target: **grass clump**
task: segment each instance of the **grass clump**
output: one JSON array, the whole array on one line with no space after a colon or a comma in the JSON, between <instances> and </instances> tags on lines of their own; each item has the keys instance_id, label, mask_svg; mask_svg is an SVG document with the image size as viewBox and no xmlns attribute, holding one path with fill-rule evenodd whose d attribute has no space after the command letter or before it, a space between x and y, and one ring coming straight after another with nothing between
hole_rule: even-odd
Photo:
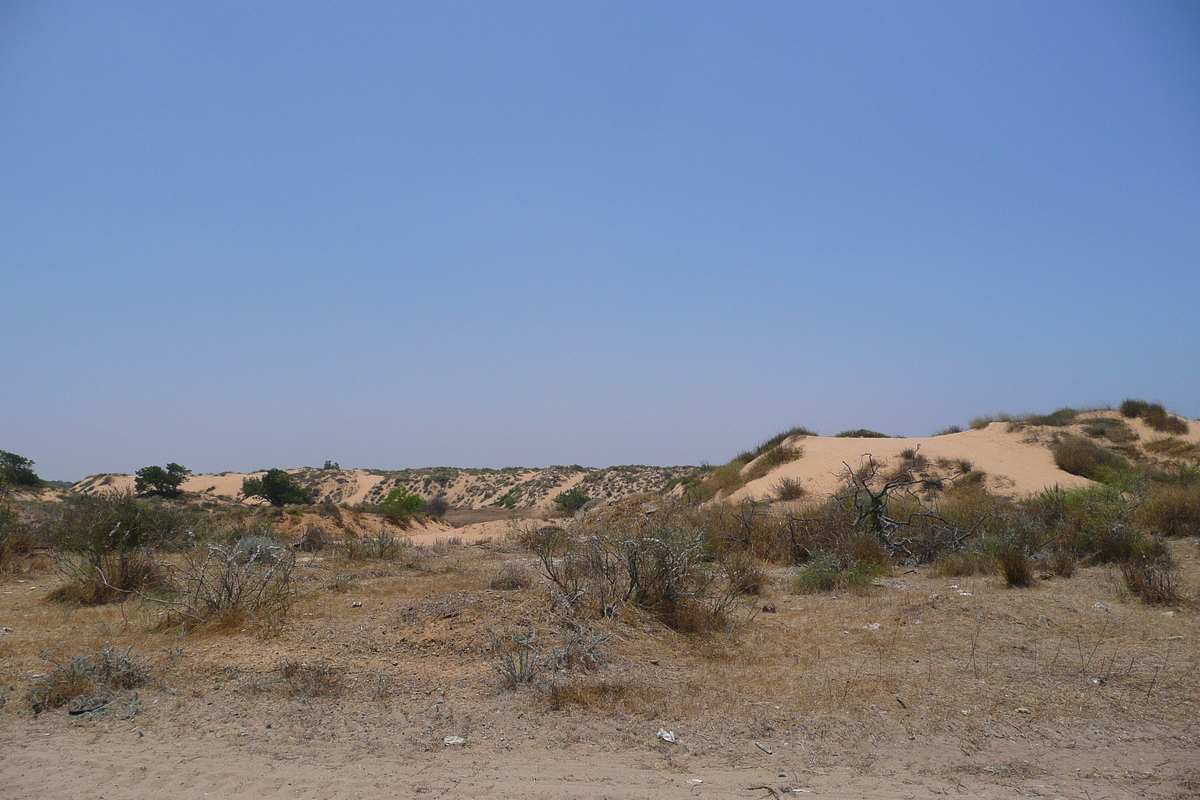
<instances>
[{"instance_id":1,"label":"grass clump","mask_svg":"<svg viewBox=\"0 0 1200 800\"><path fill-rule=\"evenodd\" d=\"M1127 399L1120 404L1119 411L1125 418L1140 418L1150 427L1159 432L1173 434L1187 434L1190 429L1189 423L1185 420L1166 411L1161 403L1152 403L1138 399Z\"/></svg>"},{"instance_id":2,"label":"grass clump","mask_svg":"<svg viewBox=\"0 0 1200 800\"><path fill-rule=\"evenodd\" d=\"M49 674L36 680L28 691L27 698L30 708L35 715L81 700L92 701L87 704L98 707L106 704L116 692L135 688L144 684L149 677L149 669L132 655L132 647L122 652L107 645L92 653L73 654L66 662L55 661L49 653L40 654L53 665Z\"/></svg>"},{"instance_id":3,"label":"grass clump","mask_svg":"<svg viewBox=\"0 0 1200 800\"><path fill-rule=\"evenodd\" d=\"M1153 440L1143 444L1143 449L1149 453L1186 460L1200 461L1200 448L1197 444L1180 439L1173 436L1169 436L1164 438Z\"/></svg>"},{"instance_id":4,"label":"grass clump","mask_svg":"<svg viewBox=\"0 0 1200 800\"><path fill-rule=\"evenodd\" d=\"M881 564L847 558L845 555L827 551L815 553L808 563L798 568L792 582L792 591L802 594L809 594L841 590L861 589L871 584L874 579L886 572Z\"/></svg>"},{"instance_id":5,"label":"grass clump","mask_svg":"<svg viewBox=\"0 0 1200 800\"><path fill-rule=\"evenodd\" d=\"M1200 536L1200 483L1189 486L1169 485L1156 487L1134 513L1134 518L1140 528L1153 531L1167 537L1174 538L1189 536Z\"/></svg>"},{"instance_id":6,"label":"grass clump","mask_svg":"<svg viewBox=\"0 0 1200 800\"><path fill-rule=\"evenodd\" d=\"M886 434L876 431L864 428L841 431L833 436L836 438L891 438Z\"/></svg>"},{"instance_id":7,"label":"grass clump","mask_svg":"<svg viewBox=\"0 0 1200 800\"><path fill-rule=\"evenodd\" d=\"M1173 575L1175 564L1168 554L1155 557L1148 554L1144 554L1121 565L1121 576L1125 590L1148 605L1172 605L1180 602L1182 597L1174 580Z\"/></svg>"},{"instance_id":8,"label":"grass clump","mask_svg":"<svg viewBox=\"0 0 1200 800\"><path fill-rule=\"evenodd\" d=\"M1056 466L1067 472L1099 482L1108 482L1117 478L1122 471L1129 469L1129 463L1125 458L1087 438L1071 435L1062 436L1050 447Z\"/></svg>"},{"instance_id":9,"label":"grass clump","mask_svg":"<svg viewBox=\"0 0 1200 800\"><path fill-rule=\"evenodd\" d=\"M775 484L775 495L778 500L783 501L791 501L798 500L804 497L806 492L801 480L793 478L782 478Z\"/></svg>"},{"instance_id":10,"label":"grass clump","mask_svg":"<svg viewBox=\"0 0 1200 800\"><path fill-rule=\"evenodd\" d=\"M931 436L935 437L962 433L964 430L960 425L950 425L934 432Z\"/></svg>"}]
</instances>

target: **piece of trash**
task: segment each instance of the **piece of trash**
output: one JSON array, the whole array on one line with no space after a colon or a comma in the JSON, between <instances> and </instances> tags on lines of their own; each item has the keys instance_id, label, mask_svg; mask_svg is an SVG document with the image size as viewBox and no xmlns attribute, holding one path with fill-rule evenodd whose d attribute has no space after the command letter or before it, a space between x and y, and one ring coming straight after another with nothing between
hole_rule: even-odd
<instances>
[{"instance_id":1,"label":"piece of trash","mask_svg":"<svg viewBox=\"0 0 1200 800\"><path fill-rule=\"evenodd\" d=\"M1173 610L1162 611L1162 615L1168 617L1174 617L1176 612ZM5 628L6 633L12 630L11 629Z\"/></svg>"},{"instance_id":2,"label":"piece of trash","mask_svg":"<svg viewBox=\"0 0 1200 800\"><path fill-rule=\"evenodd\" d=\"M690 779L686 782L693 785L699 785L705 782L701 779Z\"/></svg>"},{"instance_id":3,"label":"piece of trash","mask_svg":"<svg viewBox=\"0 0 1200 800\"><path fill-rule=\"evenodd\" d=\"M466 744L466 739L463 737L454 735L444 737L443 741L446 746L451 746Z\"/></svg>"},{"instance_id":4,"label":"piece of trash","mask_svg":"<svg viewBox=\"0 0 1200 800\"><path fill-rule=\"evenodd\" d=\"M10 627L6 626L2 629L3 634L9 634L14 632L14 629Z\"/></svg>"},{"instance_id":5,"label":"piece of trash","mask_svg":"<svg viewBox=\"0 0 1200 800\"><path fill-rule=\"evenodd\" d=\"M773 751L758 742L754 742L755 746L764 753L768 755L773 755Z\"/></svg>"},{"instance_id":6,"label":"piece of trash","mask_svg":"<svg viewBox=\"0 0 1200 800\"><path fill-rule=\"evenodd\" d=\"M951 584L947 586L947 588L954 589L959 589L961 585L957 584Z\"/></svg>"},{"instance_id":7,"label":"piece of trash","mask_svg":"<svg viewBox=\"0 0 1200 800\"><path fill-rule=\"evenodd\" d=\"M959 596L968 597L972 597L973 593L965 591L959 591L958 594Z\"/></svg>"},{"instance_id":8,"label":"piece of trash","mask_svg":"<svg viewBox=\"0 0 1200 800\"><path fill-rule=\"evenodd\" d=\"M1018 707L1015 711L1019 714L1030 714L1031 712L1029 708L1025 707Z\"/></svg>"},{"instance_id":9,"label":"piece of trash","mask_svg":"<svg viewBox=\"0 0 1200 800\"><path fill-rule=\"evenodd\" d=\"M970 709L962 709L960 713L964 716L968 716L972 713Z\"/></svg>"},{"instance_id":10,"label":"piece of trash","mask_svg":"<svg viewBox=\"0 0 1200 800\"><path fill-rule=\"evenodd\" d=\"M657 738L665 742L672 743L676 743L676 736L674 732L661 727L656 734Z\"/></svg>"},{"instance_id":11,"label":"piece of trash","mask_svg":"<svg viewBox=\"0 0 1200 800\"><path fill-rule=\"evenodd\" d=\"M763 606L762 611L765 613L776 613L777 609L775 603L768 603Z\"/></svg>"},{"instance_id":12,"label":"piece of trash","mask_svg":"<svg viewBox=\"0 0 1200 800\"><path fill-rule=\"evenodd\" d=\"M363 603L360 601L355 601L351 603L351 607L353 608L357 608L362 607Z\"/></svg>"},{"instance_id":13,"label":"piece of trash","mask_svg":"<svg viewBox=\"0 0 1200 800\"><path fill-rule=\"evenodd\" d=\"M1110 611L1109 607L1102 603L1097 602L1093 605L1093 609L1105 612L1109 612Z\"/></svg>"},{"instance_id":14,"label":"piece of trash","mask_svg":"<svg viewBox=\"0 0 1200 800\"><path fill-rule=\"evenodd\" d=\"M864 629L870 631L876 631L881 629L881 623L876 622L872 622L864 625Z\"/></svg>"}]
</instances>

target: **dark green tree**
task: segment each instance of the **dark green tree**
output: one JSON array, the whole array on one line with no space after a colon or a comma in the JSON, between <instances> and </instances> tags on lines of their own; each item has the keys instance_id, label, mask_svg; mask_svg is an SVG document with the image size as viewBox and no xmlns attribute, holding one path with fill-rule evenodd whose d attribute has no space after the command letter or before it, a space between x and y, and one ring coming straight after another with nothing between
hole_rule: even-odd
<instances>
[{"instance_id":1,"label":"dark green tree","mask_svg":"<svg viewBox=\"0 0 1200 800\"><path fill-rule=\"evenodd\" d=\"M4 484L34 487L40 487L42 482L33 469L34 461L11 452L0 450L0 484Z\"/></svg>"},{"instance_id":2,"label":"dark green tree","mask_svg":"<svg viewBox=\"0 0 1200 800\"><path fill-rule=\"evenodd\" d=\"M260 478L247 478L243 480L242 492L245 497L260 497L277 507L295 504L312 504L314 500L311 491L300 484L294 476L281 469L270 469Z\"/></svg>"},{"instance_id":3,"label":"dark green tree","mask_svg":"<svg viewBox=\"0 0 1200 800\"><path fill-rule=\"evenodd\" d=\"M158 496L174 498L182 494L180 487L191 471L179 464L171 462L165 468L157 466L149 466L139 469L135 474L135 489L138 494L144 496Z\"/></svg>"}]
</instances>

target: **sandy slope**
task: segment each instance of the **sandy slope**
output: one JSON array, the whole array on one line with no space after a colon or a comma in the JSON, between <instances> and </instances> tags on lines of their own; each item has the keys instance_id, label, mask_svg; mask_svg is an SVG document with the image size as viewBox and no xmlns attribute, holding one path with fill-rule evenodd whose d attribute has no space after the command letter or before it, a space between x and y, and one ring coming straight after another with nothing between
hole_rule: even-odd
<instances>
[{"instance_id":1,"label":"sandy slope","mask_svg":"<svg viewBox=\"0 0 1200 800\"><path fill-rule=\"evenodd\" d=\"M920 453L932 461L943 458L955 461L967 459L977 469L988 473L989 488L1008 494L1028 494L1055 485L1070 487L1089 485L1091 481L1062 471L1055 466L1051 453L1043 444L1028 442L1023 434L1007 432L1004 423L993 423L986 428L955 434L924 438L865 439L822 437L799 437L789 441L790 445L804 448L804 456L748 484L733 495L733 499L770 496L781 478L799 479L811 496L820 496L836 490L848 465L856 469L866 453L878 460L895 460L903 450L920 447Z\"/></svg>"}]
</instances>

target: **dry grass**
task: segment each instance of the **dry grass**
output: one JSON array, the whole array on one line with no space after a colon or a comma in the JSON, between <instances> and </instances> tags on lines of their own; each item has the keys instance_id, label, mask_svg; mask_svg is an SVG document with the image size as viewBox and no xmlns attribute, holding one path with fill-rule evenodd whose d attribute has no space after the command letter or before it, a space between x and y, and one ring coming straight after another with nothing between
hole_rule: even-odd
<instances>
[{"instance_id":1,"label":"dry grass","mask_svg":"<svg viewBox=\"0 0 1200 800\"><path fill-rule=\"evenodd\" d=\"M1177 556L1172 580L1183 598L1179 614L1163 617L1162 608L1123 600L1119 572L1103 566L1080 568L1071 579L1040 580L1035 591L1009 591L1000 575L947 576L928 566L878 576L862 590L793 595L788 584L789 568L764 568L772 579L758 597L738 601L744 611L772 604L778 613L746 615L732 633L713 632L698 639L677 633L654 614L632 609L574 636L574 656L565 657L572 638L545 585L536 584L499 591L488 588L494 577L523 554L507 545L421 547L420 568L369 560L347 565L332 548L301 559L294 573L295 602L276 638L263 642L253 626L203 629L181 641L175 631L153 629L154 611L131 604L67 610L41 602L50 585L1 580L0 616L22 620L15 632L0 639L0 668L23 690L43 665L36 652L66 641L153 653L184 650L155 666L164 687L192 687L170 696L158 683L141 689L154 713L200 715L209 703L278 720L287 695L324 710L321 725L346 726L356 708L377 717L384 706L419 743L468 730L522 731L530 718L531 732L583 730L604 748L632 747L618 730L645 735L662 725L685 732L693 742L793 741L814 764L871 752L892 738L903 748L913 737L972 745L1016 728L1047 749L1067 747L1066 730L1113 738L1139 719L1192 735L1196 727L1190 704L1200 693L1200 621L1189 603L1200 582L1200 561L1190 540L1167 543ZM500 620L518 620L536 629L545 667L517 694L498 691L485 632ZM265 675L267 691L226 699L228 675ZM330 588L331 572L350 576L339 593ZM326 692L333 675L340 687Z\"/></svg>"}]
</instances>

